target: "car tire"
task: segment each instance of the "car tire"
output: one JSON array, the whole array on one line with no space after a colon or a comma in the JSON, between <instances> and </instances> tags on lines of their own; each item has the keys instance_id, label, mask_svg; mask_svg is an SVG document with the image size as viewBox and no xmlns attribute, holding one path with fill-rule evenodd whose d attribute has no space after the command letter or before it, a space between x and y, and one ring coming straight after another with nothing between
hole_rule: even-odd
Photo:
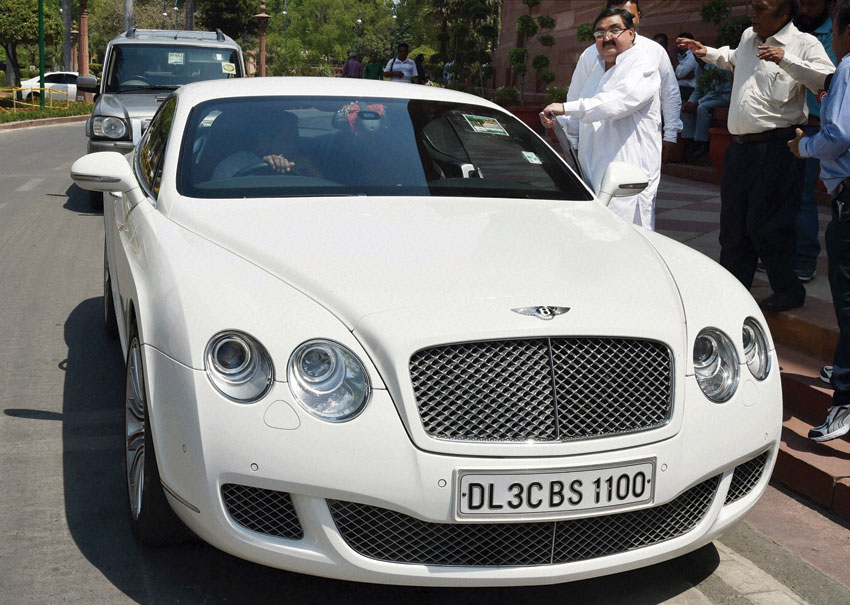
<instances>
[{"instance_id":1,"label":"car tire","mask_svg":"<svg viewBox=\"0 0 850 605\"><path fill-rule=\"evenodd\" d=\"M90 205L93 210L98 212L102 212L104 207L103 192L91 191L89 193L89 199Z\"/></svg>"},{"instance_id":2,"label":"car tire","mask_svg":"<svg viewBox=\"0 0 850 605\"><path fill-rule=\"evenodd\" d=\"M188 531L176 515L168 502L160 480L148 411L143 355L135 328L131 333L130 343L128 347L125 392L125 472L131 525L133 533L140 542L150 545L163 545L179 542L186 538Z\"/></svg>"},{"instance_id":3,"label":"car tire","mask_svg":"<svg viewBox=\"0 0 850 605\"><path fill-rule=\"evenodd\" d=\"M104 274L103 281L103 296L104 324L105 330L108 336L113 340L117 338L119 334L116 313L112 293L111 276L106 251L106 247L104 244L104 255L103 270Z\"/></svg>"}]
</instances>

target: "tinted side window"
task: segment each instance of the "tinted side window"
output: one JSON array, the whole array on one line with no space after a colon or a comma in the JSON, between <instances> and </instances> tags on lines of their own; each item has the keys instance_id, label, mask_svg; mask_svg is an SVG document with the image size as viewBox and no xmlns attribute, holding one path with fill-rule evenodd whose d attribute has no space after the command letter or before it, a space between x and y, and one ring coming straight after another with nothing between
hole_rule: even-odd
<instances>
[{"instance_id":1,"label":"tinted side window","mask_svg":"<svg viewBox=\"0 0 850 605\"><path fill-rule=\"evenodd\" d=\"M153 118L149 127L140 143L137 154L137 173L141 181L155 199L158 195L162 172L162 163L168 137L171 127L176 106L176 97L172 96L165 101Z\"/></svg>"}]
</instances>

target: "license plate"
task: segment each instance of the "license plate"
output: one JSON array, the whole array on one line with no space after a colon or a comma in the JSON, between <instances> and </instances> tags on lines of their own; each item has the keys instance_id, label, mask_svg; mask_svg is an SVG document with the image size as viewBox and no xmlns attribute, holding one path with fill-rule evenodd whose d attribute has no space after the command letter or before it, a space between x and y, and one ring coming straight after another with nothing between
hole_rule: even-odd
<instances>
[{"instance_id":1,"label":"license plate","mask_svg":"<svg viewBox=\"0 0 850 605\"><path fill-rule=\"evenodd\" d=\"M510 473L467 471L459 471L457 509L458 517L502 518L531 517L565 517L574 512L601 509L623 508L637 504L653 502L655 460L645 460L617 466L593 467L545 472Z\"/></svg>"}]
</instances>

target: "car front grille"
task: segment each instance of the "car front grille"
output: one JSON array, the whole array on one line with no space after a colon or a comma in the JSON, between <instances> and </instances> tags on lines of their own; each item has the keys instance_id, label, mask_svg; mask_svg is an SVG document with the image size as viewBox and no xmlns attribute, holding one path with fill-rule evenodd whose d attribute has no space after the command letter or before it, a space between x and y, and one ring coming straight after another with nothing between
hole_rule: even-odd
<instances>
[{"instance_id":1,"label":"car front grille","mask_svg":"<svg viewBox=\"0 0 850 605\"><path fill-rule=\"evenodd\" d=\"M234 484L226 484L221 486L221 491L226 510L235 523L249 530L263 534L290 539L302 539L304 534L289 493Z\"/></svg>"},{"instance_id":2,"label":"car front grille","mask_svg":"<svg viewBox=\"0 0 850 605\"><path fill-rule=\"evenodd\" d=\"M602 516L553 522L523 523L429 523L394 511L357 503L329 500L328 504L336 526L348 546L363 556L387 562L449 566L537 566L585 560L625 552L659 543L686 534L697 526L710 508L719 482L719 477L714 477L699 484L683 493L671 502L652 508Z\"/></svg>"},{"instance_id":3,"label":"car front grille","mask_svg":"<svg viewBox=\"0 0 850 605\"><path fill-rule=\"evenodd\" d=\"M653 429L663 426L671 418L673 403L673 358L668 346L650 340L586 337L487 341L446 345L420 350L411 357L409 368L418 410L425 431L434 438L458 441L514 442L531 440L549 442L577 440Z\"/></svg>"},{"instance_id":4,"label":"car front grille","mask_svg":"<svg viewBox=\"0 0 850 605\"><path fill-rule=\"evenodd\" d=\"M724 505L732 503L748 495L759 481L763 473L767 460L768 452L765 452L760 455L736 467L734 470L730 487L725 500Z\"/></svg>"}]
</instances>

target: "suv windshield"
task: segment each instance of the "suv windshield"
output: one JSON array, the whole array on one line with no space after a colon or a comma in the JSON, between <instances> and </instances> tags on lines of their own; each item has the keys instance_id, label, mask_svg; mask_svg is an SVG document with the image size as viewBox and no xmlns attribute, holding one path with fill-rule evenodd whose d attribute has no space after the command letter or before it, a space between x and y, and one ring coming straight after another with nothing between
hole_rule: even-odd
<instances>
[{"instance_id":1,"label":"suv windshield","mask_svg":"<svg viewBox=\"0 0 850 605\"><path fill-rule=\"evenodd\" d=\"M105 91L111 93L153 88L175 89L182 85L197 81L228 78L241 76L238 52L234 49L213 48L181 45L145 44L115 44L112 48L112 57L108 66Z\"/></svg>"},{"instance_id":2,"label":"suv windshield","mask_svg":"<svg viewBox=\"0 0 850 605\"><path fill-rule=\"evenodd\" d=\"M479 106L423 100L373 98L356 100L327 97L264 97L213 100L197 105L190 115L181 151L178 188L183 195L201 198L230 198L346 195L506 197L515 198L589 200L591 195L557 155L517 119L500 111Z\"/></svg>"}]
</instances>

